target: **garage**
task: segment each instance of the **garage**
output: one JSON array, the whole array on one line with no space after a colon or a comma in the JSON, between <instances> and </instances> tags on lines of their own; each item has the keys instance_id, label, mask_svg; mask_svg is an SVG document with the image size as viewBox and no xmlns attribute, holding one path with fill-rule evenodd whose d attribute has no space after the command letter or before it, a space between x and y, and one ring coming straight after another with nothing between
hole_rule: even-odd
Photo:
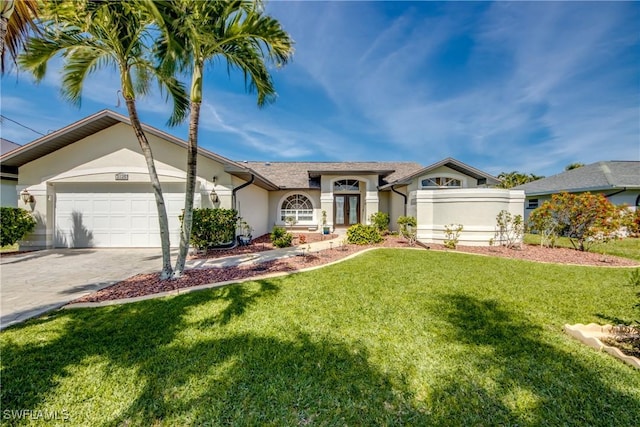
<instances>
[{"instance_id":1,"label":"garage","mask_svg":"<svg viewBox=\"0 0 640 427\"><path fill-rule=\"evenodd\" d=\"M160 240L158 218L155 198L150 189L150 184L138 183L85 183L63 184L57 183L55 195L55 228L54 243L55 247L81 248L86 247L160 247ZM171 244L176 247L179 243L180 223L179 217L184 206L184 194L178 190L185 185L169 184L163 190L169 223Z\"/></svg>"}]
</instances>

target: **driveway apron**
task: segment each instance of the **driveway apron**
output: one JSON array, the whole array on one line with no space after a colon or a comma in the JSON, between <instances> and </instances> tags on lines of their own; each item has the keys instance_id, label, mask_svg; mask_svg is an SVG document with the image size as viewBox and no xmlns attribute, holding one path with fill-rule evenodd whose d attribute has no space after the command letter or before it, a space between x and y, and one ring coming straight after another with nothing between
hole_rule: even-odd
<instances>
[{"instance_id":1,"label":"driveway apron","mask_svg":"<svg viewBox=\"0 0 640 427\"><path fill-rule=\"evenodd\" d=\"M160 271L162 264L160 248L128 248L126 249L58 249L0 256L0 329L60 307L73 300L136 274Z\"/></svg>"}]
</instances>

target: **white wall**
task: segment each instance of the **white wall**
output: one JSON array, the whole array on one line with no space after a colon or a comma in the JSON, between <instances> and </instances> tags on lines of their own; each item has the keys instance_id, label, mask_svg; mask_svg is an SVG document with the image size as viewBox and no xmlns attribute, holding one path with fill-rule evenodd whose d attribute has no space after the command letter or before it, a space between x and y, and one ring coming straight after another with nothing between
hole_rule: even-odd
<instances>
[{"instance_id":1,"label":"white wall","mask_svg":"<svg viewBox=\"0 0 640 427\"><path fill-rule=\"evenodd\" d=\"M270 232L271 228L268 221L269 214L268 210L269 202L269 192L255 185L250 185L239 190L236 194L236 208L239 214L253 229L252 235L255 238Z\"/></svg>"},{"instance_id":2,"label":"white wall","mask_svg":"<svg viewBox=\"0 0 640 427\"><path fill-rule=\"evenodd\" d=\"M506 210L513 215L524 215L524 192L517 190L472 188L463 189L414 190L410 195L410 200L413 196L416 200L415 209L418 226L418 240L427 243L441 243L445 238L445 226L449 224L462 224L464 228L459 239L459 245L489 245L489 239L494 237L496 222L496 217L501 210Z\"/></svg>"}]
</instances>

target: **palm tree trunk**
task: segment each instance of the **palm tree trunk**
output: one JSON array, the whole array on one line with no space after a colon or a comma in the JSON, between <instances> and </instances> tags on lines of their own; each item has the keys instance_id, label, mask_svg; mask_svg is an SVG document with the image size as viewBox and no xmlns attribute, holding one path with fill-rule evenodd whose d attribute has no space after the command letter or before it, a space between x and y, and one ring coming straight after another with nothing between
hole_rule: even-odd
<instances>
[{"instance_id":1,"label":"palm tree trunk","mask_svg":"<svg viewBox=\"0 0 640 427\"><path fill-rule=\"evenodd\" d=\"M125 98L125 100L132 126L141 148L148 167L151 184L154 192L158 212L162 252L162 260L163 266L161 274L161 280L170 279L173 275L170 254L170 238L167 214L160 182L157 173L151 149L148 141L143 131L137 112L134 99Z\"/></svg>"},{"instance_id":2,"label":"palm tree trunk","mask_svg":"<svg viewBox=\"0 0 640 427\"><path fill-rule=\"evenodd\" d=\"M179 250L174 271L174 277L180 277L183 272L189 247L192 225L194 196L197 170L197 159L199 118L201 103L192 101L190 107L190 118L188 144L187 165L187 178L185 194L185 205L182 224Z\"/></svg>"}]
</instances>

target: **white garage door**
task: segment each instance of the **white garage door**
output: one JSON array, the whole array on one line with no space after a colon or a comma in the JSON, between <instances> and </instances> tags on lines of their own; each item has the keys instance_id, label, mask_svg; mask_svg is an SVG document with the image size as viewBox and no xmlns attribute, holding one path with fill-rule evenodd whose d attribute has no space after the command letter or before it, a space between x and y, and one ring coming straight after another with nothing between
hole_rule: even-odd
<instances>
[{"instance_id":1,"label":"white garage door","mask_svg":"<svg viewBox=\"0 0 640 427\"><path fill-rule=\"evenodd\" d=\"M160 240L157 210L153 193L142 191L136 191L138 186L130 183L129 187L120 186L121 191L62 191L56 188L55 247L161 247ZM176 247L179 243L180 222L179 217L184 206L184 193L163 192L169 223L171 245ZM149 190L147 185L143 190Z\"/></svg>"}]
</instances>

